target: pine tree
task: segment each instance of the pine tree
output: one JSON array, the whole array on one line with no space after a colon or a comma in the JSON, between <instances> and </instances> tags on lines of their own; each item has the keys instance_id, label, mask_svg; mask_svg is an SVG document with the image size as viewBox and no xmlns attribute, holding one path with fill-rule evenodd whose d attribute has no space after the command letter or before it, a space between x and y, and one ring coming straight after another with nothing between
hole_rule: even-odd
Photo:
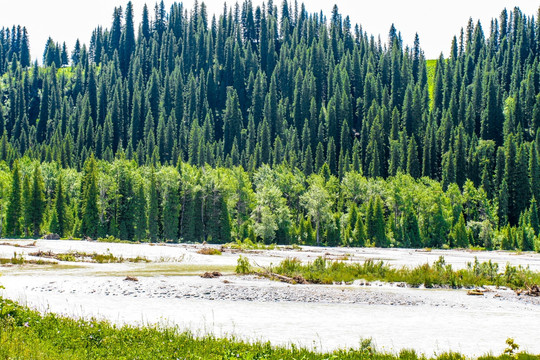
<instances>
[{"instance_id":1,"label":"pine tree","mask_svg":"<svg viewBox=\"0 0 540 360\"><path fill-rule=\"evenodd\" d=\"M464 129L461 123L458 128L457 135L455 143L455 175L455 180L458 186L462 189L467 177L466 169L467 171L466 156L466 146L464 136Z\"/></svg>"},{"instance_id":2,"label":"pine tree","mask_svg":"<svg viewBox=\"0 0 540 360\"><path fill-rule=\"evenodd\" d=\"M13 165L12 175L11 192L9 197L9 201L7 209L6 218L6 233L8 236L19 237L21 234L20 230L21 228L21 219L23 207L21 201L22 201L21 176L20 172L19 163L17 159Z\"/></svg>"},{"instance_id":3,"label":"pine tree","mask_svg":"<svg viewBox=\"0 0 540 360\"><path fill-rule=\"evenodd\" d=\"M535 141L531 145L529 160L529 179L530 183L531 195L534 199L540 198L540 167L538 161L538 153Z\"/></svg>"},{"instance_id":4,"label":"pine tree","mask_svg":"<svg viewBox=\"0 0 540 360\"><path fill-rule=\"evenodd\" d=\"M432 223L433 229L431 233L431 237L430 246L438 248L445 244L445 243L448 238L448 223L445 218L442 209L441 204L437 202L437 209L433 217Z\"/></svg>"},{"instance_id":5,"label":"pine tree","mask_svg":"<svg viewBox=\"0 0 540 360\"><path fill-rule=\"evenodd\" d=\"M368 237L373 244L377 247L386 247L388 244L388 240L386 234L386 228L384 216L382 202L381 198L378 196L374 198L371 198L369 203L367 217L367 233Z\"/></svg>"},{"instance_id":6,"label":"pine tree","mask_svg":"<svg viewBox=\"0 0 540 360\"><path fill-rule=\"evenodd\" d=\"M163 236L165 240L171 240L176 242L178 240L179 228L179 220L180 202L179 195L178 180L168 184L163 191Z\"/></svg>"},{"instance_id":7,"label":"pine tree","mask_svg":"<svg viewBox=\"0 0 540 360\"><path fill-rule=\"evenodd\" d=\"M403 240L405 247L418 248L422 247L422 242L419 228L418 221L415 211L412 209L407 209L403 215L402 222Z\"/></svg>"},{"instance_id":8,"label":"pine tree","mask_svg":"<svg viewBox=\"0 0 540 360\"><path fill-rule=\"evenodd\" d=\"M44 182L41 173L40 166L36 165L33 174L33 178L31 190L31 202L30 200L31 214L30 219L34 236L39 236L41 232L41 225L43 221L46 204L44 191L45 193Z\"/></svg>"},{"instance_id":9,"label":"pine tree","mask_svg":"<svg viewBox=\"0 0 540 360\"><path fill-rule=\"evenodd\" d=\"M304 155L304 159L303 166L304 173L307 177L313 173L313 159L311 149L311 145L308 145L306 151Z\"/></svg>"},{"instance_id":10,"label":"pine tree","mask_svg":"<svg viewBox=\"0 0 540 360\"><path fill-rule=\"evenodd\" d=\"M51 221L50 229L51 233L57 234L61 237L64 237L67 231L68 227L67 207L65 195L64 196L63 178L61 175L58 179L55 192L56 197L53 210L53 217L55 220L55 222Z\"/></svg>"},{"instance_id":11,"label":"pine tree","mask_svg":"<svg viewBox=\"0 0 540 360\"><path fill-rule=\"evenodd\" d=\"M454 243L453 245L456 247L463 248L467 248L468 246L468 238L466 226L463 214L462 212L459 217L459 219L457 223L454 227L453 235Z\"/></svg>"},{"instance_id":12,"label":"pine tree","mask_svg":"<svg viewBox=\"0 0 540 360\"><path fill-rule=\"evenodd\" d=\"M135 234L135 215L136 217L134 202L134 194L132 178L131 174L128 171L125 164L120 164L117 175L118 187L116 201L116 222L118 229L118 236L120 239L129 240L133 239Z\"/></svg>"},{"instance_id":13,"label":"pine tree","mask_svg":"<svg viewBox=\"0 0 540 360\"><path fill-rule=\"evenodd\" d=\"M530 210L529 208L530 216L530 222L529 220L530 225L534 231L534 232L537 237L540 231L540 221L538 215L538 210L537 203L535 197L533 197L531 201Z\"/></svg>"},{"instance_id":14,"label":"pine tree","mask_svg":"<svg viewBox=\"0 0 540 360\"><path fill-rule=\"evenodd\" d=\"M133 205L135 216L135 228L134 239L137 241L141 241L147 238L147 231L146 233L148 223L146 207L146 199L143 185L138 185L138 186L134 200L134 207Z\"/></svg>"},{"instance_id":15,"label":"pine tree","mask_svg":"<svg viewBox=\"0 0 540 360\"><path fill-rule=\"evenodd\" d=\"M154 242L160 238L159 229L159 225L158 192L157 188L156 177L153 168L150 178L149 188L148 211L148 223L147 227L148 231L148 237L150 241Z\"/></svg>"},{"instance_id":16,"label":"pine tree","mask_svg":"<svg viewBox=\"0 0 540 360\"><path fill-rule=\"evenodd\" d=\"M420 170L420 163L418 157L418 152L416 142L413 136L409 141L407 157L407 172L414 178L419 178L421 174Z\"/></svg>"},{"instance_id":17,"label":"pine tree","mask_svg":"<svg viewBox=\"0 0 540 360\"><path fill-rule=\"evenodd\" d=\"M32 214L33 210L32 205L32 191L30 183L30 176L26 175L28 176L24 176L23 185L22 197L23 209L23 223L24 233L25 237L29 237L30 233L30 229L32 229Z\"/></svg>"},{"instance_id":18,"label":"pine tree","mask_svg":"<svg viewBox=\"0 0 540 360\"><path fill-rule=\"evenodd\" d=\"M353 235L353 241L351 245L353 246L364 247L366 244L366 233L365 226L362 220L361 216L357 216L357 217L356 221L354 225Z\"/></svg>"},{"instance_id":19,"label":"pine tree","mask_svg":"<svg viewBox=\"0 0 540 360\"><path fill-rule=\"evenodd\" d=\"M509 199L508 186L506 180L504 178L499 191L498 200L498 205L499 203L498 209L499 225L502 226L507 224L508 220Z\"/></svg>"},{"instance_id":20,"label":"pine tree","mask_svg":"<svg viewBox=\"0 0 540 360\"><path fill-rule=\"evenodd\" d=\"M223 117L223 123L224 149L226 153L230 153L235 137L238 141L241 136L241 131L243 127L242 112L241 114L239 100L235 88L227 88L227 98L226 105Z\"/></svg>"},{"instance_id":21,"label":"pine tree","mask_svg":"<svg viewBox=\"0 0 540 360\"><path fill-rule=\"evenodd\" d=\"M91 238L95 238L99 232L100 221L98 203L97 167L96 161L93 155L86 161L85 166L83 180L81 186L82 201L81 232L81 236L87 236Z\"/></svg>"},{"instance_id":22,"label":"pine tree","mask_svg":"<svg viewBox=\"0 0 540 360\"><path fill-rule=\"evenodd\" d=\"M337 174L337 170L336 157L337 157L336 153L336 149L334 139L335 138L331 137L328 142L327 154L327 158L326 162L328 165L330 172L335 175Z\"/></svg>"}]
</instances>

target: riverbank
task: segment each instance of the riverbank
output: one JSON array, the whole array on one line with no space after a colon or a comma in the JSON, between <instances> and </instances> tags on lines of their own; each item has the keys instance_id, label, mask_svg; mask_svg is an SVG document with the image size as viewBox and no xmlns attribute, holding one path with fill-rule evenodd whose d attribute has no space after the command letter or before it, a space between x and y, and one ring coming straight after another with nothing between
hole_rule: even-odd
<instances>
[{"instance_id":1,"label":"riverbank","mask_svg":"<svg viewBox=\"0 0 540 360\"><path fill-rule=\"evenodd\" d=\"M107 322L92 320L88 321L72 319L51 314L41 315L10 301L0 298L0 355L1 358L63 359L75 360L88 358L101 359L135 358L140 359L231 359L235 358L248 359L331 359L357 359L383 360L406 359L410 360L423 359L464 359L465 357L457 353L445 353L435 357L420 356L413 350L402 350L397 354L378 353L369 340L364 340L357 349L337 350L327 353L317 353L304 348L294 346L286 347L277 347L261 342L248 343L233 339L218 339L211 336L199 337L187 332L182 332L175 328L149 327L140 328L129 326L117 327ZM538 358L535 356L516 352L517 359L525 360ZM486 356L481 359L510 359L505 355L499 356Z\"/></svg>"},{"instance_id":2,"label":"riverbank","mask_svg":"<svg viewBox=\"0 0 540 360\"><path fill-rule=\"evenodd\" d=\"M515 254L502 252L425 251L382 249L311 248L246 251L223 249L222 255L204 255L199 253L203 245L186 245L110 244L79 241L39 241L31 248L0 246L0 256L13 256L14 250L31 259L30 252L49 251L56 253L79 252L105 254L126 258L144 257L151 262L125 263L62 262L57 265L31 265L2 267L0 281L5 287L3 295L44 313L51 312L75 318L108 320L116 325L151 326L155 325L170 326L204 336L231 337L248 341L270 341L273 346L301 346L318 353L345 348L358 348L363 339L370 338L380 351L396 354L405 347L429 355L457 351L469 357L477 357L487 353L500 354L506 347L505 340L512 336L525 352L540 353L540 345L534 335L540 333L540 324L532 321L539 311L538 298L518 296L511 290L490 288L481 296L468 296L466 290L412 288L398 284L357 281L350 284L320 285L294 285L270 280L253 275L235 275L234 271L239 255L247 257L252 264L266 267L294 257L308 263L323 255L330 259L361 263L365 257L383 260L393 266L415 266L438 258L443 252L447 262L458 268L477 257L483 261L493 260L504 266L503 258L513 265L539 269L540 255L532 253ZM206 272L220 272L223 276L209 279L200 277Z\"/></svg>"}]
</instances>

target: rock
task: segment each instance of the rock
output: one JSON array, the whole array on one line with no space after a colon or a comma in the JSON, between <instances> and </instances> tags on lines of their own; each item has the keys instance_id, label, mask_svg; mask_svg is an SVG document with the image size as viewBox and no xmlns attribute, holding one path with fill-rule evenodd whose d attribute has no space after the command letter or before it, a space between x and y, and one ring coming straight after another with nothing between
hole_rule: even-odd
<instances>
[{"instance_id":1,"label":"rock","mask_svg":"<svg viewBox=\"0 0 540 360\"><path fill-rule=\"evenodd\" d=\"M47 234L43 236L43 239L46 240L59 240L61 239L59 235L54 233L50 234Z\"/></svg>"}]
</instances>

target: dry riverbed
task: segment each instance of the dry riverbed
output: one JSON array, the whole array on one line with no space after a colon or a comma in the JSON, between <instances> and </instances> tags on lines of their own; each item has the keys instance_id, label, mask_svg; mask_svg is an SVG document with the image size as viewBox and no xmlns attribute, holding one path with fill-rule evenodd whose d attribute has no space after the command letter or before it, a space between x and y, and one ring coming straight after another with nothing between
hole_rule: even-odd
<instances>
[{"instance_id":1,"label":"dry riverbed","mask_svg":"<svg viewBox=\"0 0 540 360\"><path fill-rule=\"evenodd\" d=\"M540 353L540 321L540 298L517 296L512 290L491 288L482 296L468 296L466 290L428 289L413 289L397 284L357 281L349 285L292 285L253 276L236 276L234 270L239 255L247 256L252 265L266 267L292 257L308 262L320 256L352 262L361 262L369 259L382 260L394 266L414 266L435 261L441 256L455 268L465 267L467 262L492 260L502 268L507 264L529 266L531 270L540 271L540 255L531 253L481 252L434 250L323 248L304 247L300 249L282 247L271 250L240 251L222 248L222 255L204 255L199 253L203 245L160 245L38 240L34 241L4 241L0 246L0 259L17 255L29 260L46 260L35 255L39 252L53 254L96 254L125 259L146 259L140 262L99 263L86 261L60 261L55 265L14 265L0 268L4 295L41 311L48 311L81 317L97 317L120 323L145 324L158 322L199 333L213 333L219 336L232 335L251 340L269 340L276 344L295 344L321 350L358 346L362 339L372 338L379 350L397 352L403 348L411 348L429 355L451 350L471 355L502 352L506 337L513 337L522 348L532 353ZM205 272L219 272L224 276L208 279L200 277Z\"/></svg>"}]
</instances>

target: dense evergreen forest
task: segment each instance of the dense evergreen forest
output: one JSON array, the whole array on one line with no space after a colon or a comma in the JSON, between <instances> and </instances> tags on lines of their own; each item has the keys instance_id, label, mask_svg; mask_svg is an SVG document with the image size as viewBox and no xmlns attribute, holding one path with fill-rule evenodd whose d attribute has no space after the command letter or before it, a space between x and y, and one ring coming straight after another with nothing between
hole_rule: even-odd
<instances>
[{"instance_id":1,"label":"dense evergreen forest","mask_svg":"<svg viewBox=\"0 0 540 360\"><path fill-rule=\"evenodd\" d=\"M226 242L247 239L268 243L398 247L473 247L540 250L538 200L540 196L540 21L516 9L502 11L486 30L471 20L449 44L449 57L426 61L417 36L412 48L404 46L400 33L392 26L386 41L372 37L334 9L331 15L308 14L303 5L268 2L256 8L247 0L210 19L204 2L188 10L177 2L167 11L162 1L150 12L146 6L137 29L131 3L115 9L111 29L95 28L88 46L78 41L71 51L50 38L45 46L42 66L30 61L29 35L23 26L0 29L0 232L3 237L38 236L50 231L65 237L103 237L109 235L125 240Z\"/></svg>"}]
</instances>

